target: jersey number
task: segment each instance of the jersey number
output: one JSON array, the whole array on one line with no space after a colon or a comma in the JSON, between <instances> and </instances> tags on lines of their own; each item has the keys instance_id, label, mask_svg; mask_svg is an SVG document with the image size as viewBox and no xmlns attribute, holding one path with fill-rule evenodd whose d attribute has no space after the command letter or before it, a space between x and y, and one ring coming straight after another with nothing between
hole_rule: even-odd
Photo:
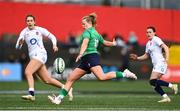
<instances>
[{"instance_id":1,"label":"jersey number","mask_svg":"<svg viewBox=\"0 0 180 111\"><path fill-rule=\"evenodd\" d=\"M99 42L99 40L97 39L95 39L95 46L97 49Z\"/></svg>"}]
</instances>

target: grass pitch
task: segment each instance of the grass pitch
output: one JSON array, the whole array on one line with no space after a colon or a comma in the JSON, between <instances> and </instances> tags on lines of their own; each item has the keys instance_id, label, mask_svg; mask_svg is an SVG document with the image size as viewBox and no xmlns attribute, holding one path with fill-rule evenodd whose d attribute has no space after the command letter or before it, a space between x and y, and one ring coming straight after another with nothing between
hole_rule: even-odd
<instances>
[{"instance_id":1,"label":"grass pitch","mask_svg":"<svg viewBox=\"0 0 180 111\"><path fill-rule=\"evenodd\" d=\"M148 111L153 110L157 110L161 111L166 110L180 110L180 98L179 94L174 95L170 89L164 88L172 100L172 102L168 103L158 103L156 102L162 98L157 94L156 94L152 88L148 83L148 81L108 81L104 82L100 81L77 81L74 85L74 98L73 102L69 102L67 97L63 100L62 104L58 105L51 104L47 99L47 95L53 93L58 94L58 89L52 86L46 85L39 81L36 81L35 85L36 91L36 101L34 102L26 101L21 99L21 95L27 94L26 88L27 90L27 84L24 80L24 82L0 82L0 110L94 110L92 111L99 110L127 110L131 111L133 110L138 111L143 110Z\"/></svg>"}]
</instances>

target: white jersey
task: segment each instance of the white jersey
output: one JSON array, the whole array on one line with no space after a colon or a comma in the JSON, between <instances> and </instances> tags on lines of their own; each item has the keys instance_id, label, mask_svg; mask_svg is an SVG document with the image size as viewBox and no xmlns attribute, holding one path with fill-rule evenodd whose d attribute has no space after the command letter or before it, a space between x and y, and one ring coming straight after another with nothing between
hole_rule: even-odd
<instances>
[{"instance_id":1,"label":"white jersey","mask_svg":"<svg viewBox=\"0 0 180 111\"><path fill-rule=\"evenodd\" d=\"M155 36L151 39L153 40L149 40L146 45L146 48L145 52L149 54L151 58L153 65L154 66L158 64L158 63L162 64L160 63L164 63L165 60L162 53L162 48L160 47L163 43L163 42L159 37Z\"/></svg>"},{"instance_id":2,"label":"white jersey","mask_svg":"<svg viewBox=\"0 0 180 111\"><path fill-rule=\"evenodd\" d=\"M53 45L56 45L57 43L56 37L52 34L46 29L41 27L35 26L35 28L31 30L27 27L22 30L16 44L16 48L19 47L19 42L21 39L25 40L26 43L28 47L28 50L30 58L33 58L33 56L37 56L37 54L45 55L46 57L43 58L46 58L47 60L47 53L44 47L43 41L43 37L47 37L52 41ZM39 60L44 63L45 62L47 61L45 59L43 60ZM40 55L39 56L40 58Z\"/></svg>"}]
</instances>

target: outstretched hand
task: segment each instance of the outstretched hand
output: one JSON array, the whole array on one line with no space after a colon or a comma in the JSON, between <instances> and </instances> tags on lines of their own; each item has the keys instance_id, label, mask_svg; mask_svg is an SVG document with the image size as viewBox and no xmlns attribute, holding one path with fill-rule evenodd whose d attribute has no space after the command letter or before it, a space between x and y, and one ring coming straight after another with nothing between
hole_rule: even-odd
<instances>
[{"instance_id":1,"label":"outstretched hand","mask_svg":"<svg viewBox=\"0 0 180 111\"><path fill-rule=\"evenodd\" d=\"M19 45L23 45L24 43L24 39L20 39L19 41Z\"/></svg>"},{"instance_id":2,"label":"outstretched hand","mask_svg":"<svg viewBox=\"0 0 180 111\"><path fill-rule=\"evenodd\" d=\"M16 49L21 49L23 45L25 40L24 39L20 39L16 44L15 48L16 46Z\"/></svg>"},{"instance_id":3,"label":"outstretched hand","mask_svg":"<svg viewBox=\"0 0 180 111\"><path fill-rule=\"evenodd\" d=\"M113 38L113 46L116 46L117 44L115 38Z\"/></svg>"},{"instance_id":4,"label":"outstretched hand","mask_svg":"<svg viewBox=\"0 0 180 111\"><path fill-rule=\"evenodd\" d=\"M79 54L76 59L76 63L77 62L81 59L82 55L83 54Z\"/></svg>"},{"instance_id":5,"label":"outstretched hand","mask_svg":"<svg viewBox=\"0 0 180 111\"><path fill-rule=\"evenodd\" d=\"M57 46L53 46L54 53L55 52L59 51L58 50L58 47Z\"/></svg>"},{"instance_id":6,"label":"outstretched hand","mask_svg":"<svg viewBox=\"0 0 180 111\"><path fill-rule=\"evenodd\" d=\"M131 60L137 60L137 56L138 58L137 54L130 54L129 57Z\"/></svg>"}]
</instances>

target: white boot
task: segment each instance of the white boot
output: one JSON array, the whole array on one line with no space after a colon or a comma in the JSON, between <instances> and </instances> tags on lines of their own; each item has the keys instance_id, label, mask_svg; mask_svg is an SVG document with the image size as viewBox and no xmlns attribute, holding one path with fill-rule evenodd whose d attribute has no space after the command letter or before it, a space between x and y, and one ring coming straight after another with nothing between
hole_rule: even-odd
<instances>
[{"instance_id":1,"label":"white boot","mask_svg":"<svg viewBox=\"0 0 180 111\"><path fill-rule=\"evenodd\" d=\"M137 77L134 73L133 73L127 69L125 69L123 73L125 73L125 77L135 79L136 81Z\"/></svg>"}]
</instances>

